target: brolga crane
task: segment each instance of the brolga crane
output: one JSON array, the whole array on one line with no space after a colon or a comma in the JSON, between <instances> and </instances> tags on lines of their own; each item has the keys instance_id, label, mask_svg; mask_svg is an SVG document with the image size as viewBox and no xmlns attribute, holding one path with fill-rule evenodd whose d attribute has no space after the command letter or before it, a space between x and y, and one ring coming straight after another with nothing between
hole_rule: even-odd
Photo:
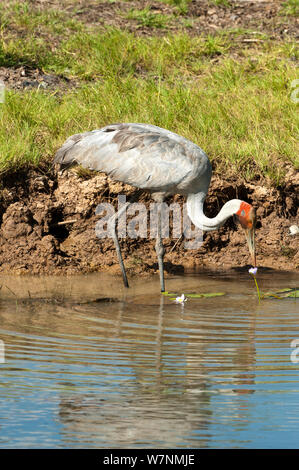
<instances>
[{"instance_id":1,"label":"brolga crane","mask_svg":"<svg viewBox=\"0 0 299 470\"><path fill-rule=\"evenodd\" d=\"M187 213L194 225L205 231L217 230L233 214L245 230L248 245L254 266L256 265L255 248L255 210L250 204L238 199L233 199L224 204L219 213L214 218L209 218L204 214L203 207L210 183L212 171L211 164L205 152L197 145L181 136L169 131L150 124L130 123L122 123L109 125L100 129L70 136L56 153L54 163L59 163L61 170L78 163L85 168L106 173L111 179L125 183L149 192L157 203L162 203L167 195L181 194L187 197ZM155 247L157 255L160 277L161 292L165 291L163 262L164 252L162 240L161 217L161 204L158 204L157 238ZM116 221L131 202L127 202L108 222L115 244L125 286L129 287L116 230Z\"/></svg>"}]
</instances>

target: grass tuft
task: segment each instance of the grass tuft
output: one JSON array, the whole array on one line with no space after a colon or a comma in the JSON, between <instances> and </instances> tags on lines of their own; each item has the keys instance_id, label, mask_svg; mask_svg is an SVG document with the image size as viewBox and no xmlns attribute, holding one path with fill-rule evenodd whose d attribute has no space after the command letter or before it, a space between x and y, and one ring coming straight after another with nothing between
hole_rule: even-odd
<instances>
[{"instance_id":1,"label":"grass tuft","mask_svg":"<svg viewBox=\"0 0 299 470\"><path fill-rule=\"evenodd\" d=\"M287 16L292 16L299 17L299 4L298 0L288 0L282 3L281 14L283 14Z\"/></svg>"},{"instance_id":2,"label":"grass tuft","mask_svg":"<svg viewBox=\"0 0 299 470\"><path fill-rule=\"evenodd\" d=\"M140 10L135 9L131 9L127 15L127 18L130 19L136 20L139 25L143 27L156 28L166 28L172 16L155 12L154 12L148 7Z\"/></svg>"}]
</instances>

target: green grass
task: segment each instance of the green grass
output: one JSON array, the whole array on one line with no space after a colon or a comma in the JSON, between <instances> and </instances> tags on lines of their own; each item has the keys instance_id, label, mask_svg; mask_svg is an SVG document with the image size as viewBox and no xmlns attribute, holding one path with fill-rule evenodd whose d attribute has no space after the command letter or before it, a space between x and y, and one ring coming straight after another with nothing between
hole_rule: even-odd
<instances>
[{"instance_id":1,"label":"green grass","mask_svg":"<svg viewBox=\"0 0 299 470\"><path fill-rule=\"evenodd\" d=\"M183 15L187 14L188 10L189 2L190 4L191 0L158 0L166 4L173 6L175 6L176 10L176 11L179 15Z\"/></svg>"},{"instance_id":2,"label":"green grass","mask_svg":"<svg viewBox=\"0 0 299 470\"><path fill-rule=\"evenodd\" d=\"M281 13L288 16L292 16L299 17L299 1L297 0L288 0L284 2L283 1L282 6Z\"/></svg>"},{"instance_id":3,"label":"green grass","mask_svg":"<svg viewBox=\"0 0 299 470\"><path fill-rule=\"evenodd\" d=\"M281 182L284 162L290 162L299 168L296 146L296 126L298 122L296 107L289 98L288 88L289 80L295 76L295 72L286 68L286 63L272 64L263 57L253 70L249 58L241 65L229 58L216 67L206 66L197 79L187 80L188 76L178 79L176 73L164 80L153 77L145 79L128 74L120 76L114 74L109 78L81 86L78 90L68 92L63 97L35 90L21 93L9 92L3 105L0 120L0 171L29 164L37 164L43 160L51 159L56 149L68 135L89 129L100 127L110 122L132 121L148 122L171 129L193 140L206 150L212 159L217 159L219 171L225 171L250 178L259 172L277 184Z\"/></svg>"},{"instance_id":4,"label":"green grass","mask_svg":"<svg viewBox=\"0 0 299 470\"><path fill-rule=\"evenodd\" d=\"M0 41L0 66L11 67L24 66L76 79L79 84L77 89L64 92L39 90L7 91L5 103L0 104L0 173L27 166L51 163L55 151L70 134L101 127L111 122L149 122L172 130L196 142L217 162L217 170L250 179L260 174L276 185L282 182L286 163L299 167L297 146L298 108L290 99L291 83L298 75L293 58L299 57L296 46L293 42L278 42L268 39L266 35L240 30L193 38L185 33L160 37L136 36L124 30L115 29L97 30L71 20L65 13L45 11L32 13L25 1L6 11ZM244 48L242 37L258 37L259 42ZM12 24L22 28L22 39L7 27Z\"/></svg>"},{"instance_id":5,"label":"green grass","mask_svg":"<svg viewBox=\"0 0 299 470\"><path fill-rule=\"evenodd\" d=\"M227 0L210 0L210 4L211 3L218 6L230 7L231 5L231 1Z\"/></svg>"},{"instance_id":6,"label":"green grass","mask_svg":"<svg viewBox=\"0 0 299 470\"><path fill-rule=\"evenodd\" d=\"M14 66L27 65L31 67L38 67L47 71L87 80L91 80L99 77L108 78L114 75L119 76L134 75L140 69L144 70L149 76L158 75L162 78L172 75L188 75L198 72L205 61L228 51L230 46L229 39L221 36L217 37L212 36L193 38L185 34L179 34L162 38L154 37L148 38L136 37L128 32L113 29L109 29L101 34L95 34L87 31L74 34L60 43L54 51L50 46L48 40L41 38L33 38L29 41L12 38L0 42L0 66Z\"/></svg>"},{"instance_id":7,"label":"green grass","mask_svg":"<svg viewBox=\"0 0 299 470\"><path fill-rule=\"evenodd\" d=\"M81 31L83 27L81 23L69 17L69 15L65 12L54 9L45 10L41 10L37 8L33 8L31 4L27 1L21 2L15 1L17 2L12 2L8 5L0 4L1 26L2 37L4 32L7 33L11 29L15 29L20 32L25 32L26 35L34 33L34 36L47 33L51 33L58 36L56 37L58 38L74 31Z\"/></svg>"}]
</instances>

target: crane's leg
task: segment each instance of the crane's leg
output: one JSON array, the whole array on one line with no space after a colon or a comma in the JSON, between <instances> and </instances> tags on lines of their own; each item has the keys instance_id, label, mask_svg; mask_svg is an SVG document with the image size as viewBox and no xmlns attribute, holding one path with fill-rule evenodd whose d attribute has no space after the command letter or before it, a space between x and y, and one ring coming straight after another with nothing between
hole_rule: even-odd
<instances>
[{"instance_id":1,"label":"crane's leg","mask_svg":"<svg viewBox=\"0 0 299 470\"><path fill-rule=\"evenodd\" d=\"M162 203L163 199L159 201L158 207L157 234L157 238L155 247L158 260L159 271L160 275L160 280L161 292L165 292L164 271L163 259L165 251L163 246L162 239Z\"/></svg>"},{"instance_id":2,"label":"crane's leg","mask_svg":"<svg viewBox=\"0 0 299 470\"><path fill-rule=\"evenodd\" d=\"M132 201L129 201L124 204L119 211L114 214L108 221L108 229L111 234L114 241L119 263L121 268L123 279L124 285L127 289L129 286L128 281L122 256L116 229L116 221L125 211Z\"/></svg>"}]
</instances>

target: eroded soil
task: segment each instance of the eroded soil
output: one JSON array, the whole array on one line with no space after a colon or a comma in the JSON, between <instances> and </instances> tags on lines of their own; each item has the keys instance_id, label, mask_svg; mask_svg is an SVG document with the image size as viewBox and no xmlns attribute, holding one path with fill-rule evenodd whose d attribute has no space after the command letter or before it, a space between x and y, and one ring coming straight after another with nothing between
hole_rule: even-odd
<instances>
[{"instance_id":1,"label":"eroded soil","mask_svg":"<svg viewBox=\"0 0 299 470\"><path fill-rule=\"evenodd\" d=\"M0 271L12 273L84 273L104 270L120 273L112 238L100 239L95 234L96 223L102 217L94 212L99 202L110 202L117 206L117 194L125 194L128 201L136 191L133 187L110 181L105 174L95 173L88 177L79 174L72 169L62 174L54 172L50 175L34 172L30 174L16 174L6 180L6 188L1 191ZM286 179L287 183L283 189L270 188L258 182L246 183L233 180L222 181L217 175L213 178L206 206L206 214L213 217L227 200L236 197L253 203L257 210L258 220L256 237L258 258L258 265L272 268L293 270L299 268L298 246L299 238L290 234L289 227L298 221L299 193L299 174L290 169ZM197 250L185 250L184 245L184 236L180 239L166 238L164 244L166 249L165 262L167 272L190 271L204 267L221 268L241 267L251 264L242 227L237 227L231 219L218 231L205 234L203 245ZM156 256L154 247L155 239L132 239L128 237L120 242L129 274L152 273L157 270ZM142 194L139 200L149 205L151 201L149 195ZM183 204L184 198L176 196L167 203L174 201Z\"/></svg>"}]
</instances>

